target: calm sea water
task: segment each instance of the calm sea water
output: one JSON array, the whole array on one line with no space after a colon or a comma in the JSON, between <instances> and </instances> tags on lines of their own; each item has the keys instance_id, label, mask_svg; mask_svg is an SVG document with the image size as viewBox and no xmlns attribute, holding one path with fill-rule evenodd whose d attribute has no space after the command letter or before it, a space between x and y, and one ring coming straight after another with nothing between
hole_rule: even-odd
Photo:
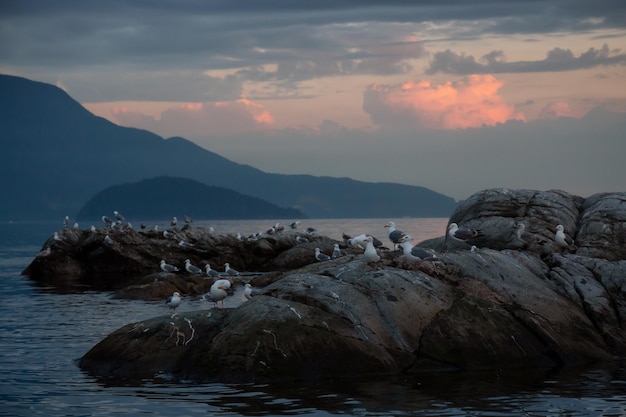
<instances>
[{"instance_id":1,"label":"calm sea water","mask_svg":"<svg viewBox=\"0 0 626 417\"><path fill-rule=\"evenodd\" d=\"M246 384L240 385L206 384L169 380L165 375L142 381L100 380L83 373L74 362L106 335L125 324L165 314L163 303L113 299L109 294L82 288L60 291L54 288L37 286L20 274L59 225L23 223L19 224L0 224L0 361L0 416L107 416L119 415L234 416L495 416L626 416L626 374L624 362L557 372L505 372L438 374L372 380L328 381L311 384ZM345 219L341 220L304 220L302 227L315 227L319 233L339 239L343 231L349 234L371 233L380 238L385 238L384 225L388 219ZM417 241L442 235L447 219L395 219L398 228L412 235ZM215 228L216 233L250 233L267 230L275 221L246 221L242 222L205 222ZM208 308L206 304L190 301L184 305L188 309Z\"/></svg>"}]
</instances>

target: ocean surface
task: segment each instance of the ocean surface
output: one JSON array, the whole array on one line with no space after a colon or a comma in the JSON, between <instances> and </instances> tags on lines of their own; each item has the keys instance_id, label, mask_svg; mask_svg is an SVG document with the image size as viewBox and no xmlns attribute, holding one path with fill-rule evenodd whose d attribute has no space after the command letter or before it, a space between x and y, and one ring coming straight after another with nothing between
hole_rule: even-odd
<instances>
[{"instance_id":1,"label":"ocean surface","mask_svg":"<svg viewBox=\"0 0 626 417\"><path fill-rule=\"evenodd\" d=\"M626 416L626 362L620 361L577 369L557 370L469 373L445 373L387 378L323 381L307 384L202 384L189 381L174 381L163 375L140 381L97 379L81 371L75 361L107 335L125 324L168 313L163 303L114 299L110 293L94 291L88 287L62 288L39 286L20 274L40 250L43 244L61 223L0 223L0 416L110 416L128 415L189 416L491 416L495 417L522 416ZM389 219L357 219L323 220L302 220L302 228L313 227L320 233L340 240L342 232L353 235L370 233L385 241L386 237L384 225ZM403 219L394 219L399 229L412 235L416 242L443 235L447 219ZM275 221L195 222L202 225L214 227L216 233L240 233L244 235L267 230ZM207 304L190 300L183 305L185 309L209 309Z\"/></svg>"}]
</instances>

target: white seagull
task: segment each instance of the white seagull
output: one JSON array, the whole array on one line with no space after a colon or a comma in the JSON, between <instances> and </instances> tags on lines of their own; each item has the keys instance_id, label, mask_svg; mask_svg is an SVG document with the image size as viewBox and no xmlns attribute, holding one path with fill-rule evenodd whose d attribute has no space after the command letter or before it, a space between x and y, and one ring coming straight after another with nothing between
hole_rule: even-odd
<instances>
[{"instance_id":1,"label":"white seagull","mask_svg":"<svg viewBox=\"0 0 626 417\"><path fill-rule=\"evenodd\" d=\"M184 240L180 240L178 244L181 247L185 247L187 248L194 247L194 244L191 243Z\"/></svg>"},{"instance_id":2,"label":"white seagull","mask_svg":"<svg viewBox=\"0 0 626 417\"><path fill-rule=\"evenodd\" d=\"M334 243L333 246L333 251L331 255L331 258L334 259L344 256L346 253L340 248L338 243Z\"/></svg>"},{"instance_id":3,"label":"white seagull","mask_svg":"<svg viewBox=\"0 0 626 417\"><path fill-rule=\"evenodd\" d=\"M244 291L244 295L247 300L250 300L253 296L253 287L250 283L246 283L245 286Z\"/></svg>"},{"instance_id":4,"label":"white seagull","mask_svg":"<svg viewBox=\"0 0 626 417\"><path fill-rule=\"evenodd\" d=\"M565 247L575 247L573 239L564 232L564 226L560 224L556 226L555 240L560 246Z\"/></svg>"},{"instance_id":5,"label":"white seagull","mask_svg":"<svg viewBox=\"0 0 626 417\"><path fill-rule=\"evenodd\" d=\"M366 244L364 253L364 257L367 262L377 262L381 259L376 250L373 243L374 239L370 236L369 236L365 238L363 242Z\"/></svg>"},{"instance_id":6,"label":"white seagull","mask_svg":"<svg viewBox=\"0 0 626 417\"><path fill-rule=\"evenodd\" d=\"M223 301L228 294L226 290L231 287L230 281L221 279L222 280L216 280L211 286L210 291L203 295L203 299L214 303L214 308L217 308L217 304L220 300L222 303L222 309L223 307Z\"/></svg>"},{"instance_id":7,"label":"white seagull","mask_svg":"<svg viewBox=\"0 0 626 417\"><path fill-rule=\"evenodd\" d=\"M319 248L315 248L315 259L318 261L327 261L331 259L331 257L321 252Z\"/></svg>"},{"instance_id":8,"label":"white seagull","mask_svg":"<svg viewBox=\"0 0 626 417\"><path fill-rule=\"evenodd\" d=\"M179 270L176 266L166 263L165 260L161 260L160 263L160 267L162 271L166 272L170 272L170 273L174 272L178 272Z\"/></svg>"},{"instance_id":9,"label":"white seagull","mask_svg":"<svg viewBox=\"0 0 626 417\"><path fill-rule=\"evenodd\" d=\"M401 231L396 229L396 225L394 221L389 221L384 227L388 229L388 235L389 239L393 244L394 250L400 243L400 238L405 235L405 233Z\"/></svg>"},{"instance_id":10,"label":"white seagull","mask_svg":"<svg viewBox=\"0 0 626 417\"><path fill-rule=\"evenodd\" d=\"M427 249L416 246L413 246L411 242L412 238L410 235L406 235L400 238L400 243L402 246L403 252L406 259L411 261L428 260L434 261L438 259L437 255L433 252Z\"/></svg>"},{"instance_id":11,"label":"white seagull","mask_svg":"<svg viewBox=\"0 0 626 417\"><path fill-rule=\"evenodd\" d=\"M464 226L458 226L457 223L451 223L448 227L448 236L454 240L462 242L466 242L474 238L481 236L482 234L480 230L478 230Z\"/></svg>"},{"instance_id":12,"label":"white seagull","mask_svg":"<svg viewBox=\"0 0 626 417\"><path fill-rule=\"evenodd\" d=\"M168 307L174 311L174 314L171 316L174 316L177 308L181 303L183 301L178 292L174 292L171 297L170 295L165 302Z\"/></svg>"},{"instance_id":13,"label":"white seagull","mask_svg":"<svg viewBox=\"0 0 626 417\"><path fill-rule=\"evenodd\" d=\"M121 222L125 221L125 217L118 211L115 211L113 212L116 219Z\"/></svg>"},{"instance_id":14,"label":"white seagull","mask_svg":"<svg viewBox=\"0 0 626 417\"><path fill-rule=\"evenodd\" d=\"M175 228L178 223L177 217L175 216L174 216L171 221L171 223L170 221L171 226Z\"/></svg>"},{"instance_id":15,"label":"white seagull","mask_svg":"<svg viewBox=\"0 0 626 417\"><path fill-rule=\"evenodd\" d=\"M203 273L202 269L192 264L191 263L190 259L186 259L185 262L185 270L191 274L202 275Z\"/></svg>"},{"instance_id":16,"label":"white seagull","mask_svg":"<svg viewBox=\"0 0 626 417\"><path fill-rule=\"evenodd\" d=\"M230 276L235 276L239 275L239 272L236 270L232 268L231 268L229 263L225 263L224 265L225 271L224 269L225 274L229 275Z\"/></svg>"},{"instance_id":17,"label":"white seagull","mask_svg":"<svg viewBox=\"0 0 626 417\"><path fill-rule=\"evenodd\" d=\"M209 277L215 277L219 276L219 272L215 270L210 267L210 264L207 263L205 266L205 274Z\"/></svg>"}]
</instances>

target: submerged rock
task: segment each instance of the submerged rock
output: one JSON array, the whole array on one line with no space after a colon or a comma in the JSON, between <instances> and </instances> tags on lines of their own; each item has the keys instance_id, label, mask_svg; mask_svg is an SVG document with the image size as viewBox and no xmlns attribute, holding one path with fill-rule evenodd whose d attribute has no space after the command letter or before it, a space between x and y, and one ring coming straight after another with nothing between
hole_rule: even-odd
<instances>
[{"instance_id":1,"label":"submerged rock","mask_svg":"<svg viewBox=\"0 0 626 417\"><path fill-rule=\"evenodd\" d=\"M479 192L460 205L449 221L482 230L481 235L467 243L453 243L443 237L423 244L441 249L438 261L409 261L398 251L383 251L379 262L366 262L360 250L328 262L316 262L312 256L314 247L332 248L333 240L322 236L301 245L289 236L267 239L259 243L202 239L200 230L194 242L198 258L213 261L227 252L224 259L238 259L245 267L251 265L268 272L253 279L265 286L256 295L236 308L179 313L130 324L106 337L79 360L80 367L98 376L149 378L165 372L179 377L224 381L311 380L326 378L398 374L435 370L451 370L560 367L613 359L626 353L624 322L626 315L626 251L623 243L626 220L626 193L606 193L585 199L562 192L496 189ZM174 283L186 294L196 292L194 279L178 276L154 282L154 274L143 278L152 289ZM576 242L575 248L561 248L554 240L555 225L562 224ZM140 243L121 265L141 264ZM523 222L534 240L519 238L514 225ZM77 238L66 250L70 253L86 239ZM76 270L81 274L90 264L82 260ZM159 242L147 243L149 250L159 250ZM55 261L43 270L56 271ZM162 257L161 253L152 257L151 263ZM179 252L180 261L190 256Z\"/></svg>"}]
</instances>

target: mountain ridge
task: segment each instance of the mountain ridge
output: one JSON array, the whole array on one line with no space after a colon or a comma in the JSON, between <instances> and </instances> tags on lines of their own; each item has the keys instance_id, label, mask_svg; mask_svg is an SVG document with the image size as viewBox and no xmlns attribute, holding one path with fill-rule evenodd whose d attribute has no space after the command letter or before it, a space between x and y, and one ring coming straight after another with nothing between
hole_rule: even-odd
<instances>
[{"instance_id":1,"label":"mountain ridge","mask_svg":"<svg viewBox=\"0 0 626 417\"><path fill-rule=\"evenodd\" d=\"M0 205L0 219L15 220L25 219L30 220L52 219L74 214L96 193L110 186L162 176L189 178L210 186L218 186L271 202L279 206L299 209L309 218L376 217L446 217L456 206L454 199L426 188L392 183L369 183L346 178L320 177L305 174L295 175L267 173L251 166L233 162L182 137L163 138L149 131L120 126L91 113L58 87L19 77L0 74L0 150L6 157L6 163L0 165L0 189L11 197Z\"/></svg>"},{"instance_id":2,"label":"mountain ridge","mask_svg":"<svg viewBox=\"0 0 626 417\"><path fill-rule=\"evenodd\" d=\"M306 217L297 209L280 207L256 197L251 197L226 188L206 185L194 180L183 178L161 176L142 180L138 182L114 185L101 191L88 200L76 215L76 220L99 220L103 214L110 213L118 209L123 211L129 218L140 218L144 220L158 220L187 215L195 219L210 220L257 219L274 219L281 218L300 219Z\"/></svg>"}]
</instances>

